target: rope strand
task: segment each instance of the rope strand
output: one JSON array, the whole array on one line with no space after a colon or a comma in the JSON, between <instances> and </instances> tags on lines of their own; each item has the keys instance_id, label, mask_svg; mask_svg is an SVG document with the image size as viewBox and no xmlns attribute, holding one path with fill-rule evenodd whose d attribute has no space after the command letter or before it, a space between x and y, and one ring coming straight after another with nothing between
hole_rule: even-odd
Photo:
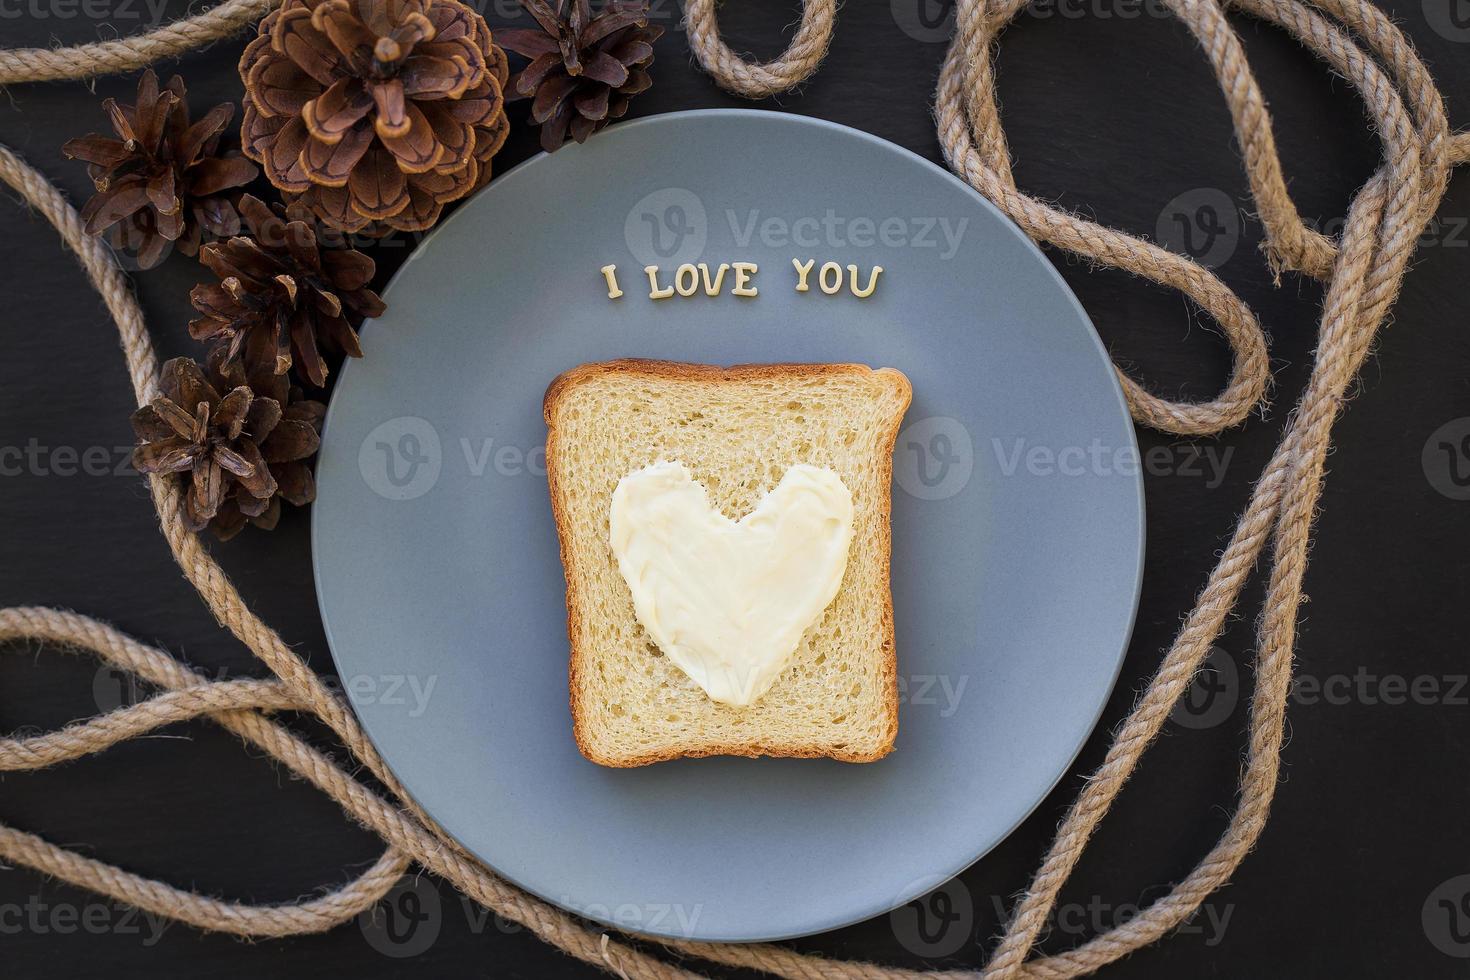
<instances>
[{"instance_id":1,"label":"rope strand","mask_svg":"<svg viewBox=\"0 0 1470 980\"><path fill-rule=\"evenodd\" d=\"M1470 133L1451 134L1440 94L1406 36L1366 0L1164 0L1198 41L1226 97L1273 271L1298 271L1328 284L1310 379L1224 550L1162 662L1117 730L1103 762L1084 782L981 976L988 980L1073 977L1091 972L1168 934L1229 878L1262 834L1277 782L1301 588L1333 422L1402 285L1417 238L1438 207L1454 166L1470 161ZM0 739L0 771L30 770L75 759L175 722L204 716L260 748L337 802L349 817L382 837L388 847L374 865L350 883L304 902L254 907L194 894L56 846L0 824L0 857L196 927L244 936L281 936L329 929L372 907L412 863L420 865L476 901L580 959L622 977L670 980L696 975L627 945L516 889L473 860L407 796L364 735L347 705L249 608L196 536L183 526L178 486L155 476L149 482L163 532L184 574L220 621L272 670L275 680L210 681L167 654L75 612L29 607L0 609L0 642L25 639L85 650L163 690L145 701L37 737ZM1036 940L1088 842L1198 670L1263 556L1268 558L1266 597L1259 622L1246 760L1234 809L1222 837L1186 877L1132 920L1059 955L1031 958ZM1138 423L1183 436L1219 434L1261 407L1271 384L1266 338L1252 311L1207 268L1154 244L1052 207L1017 189L995 96L993 48L1027 0L958 0L955 36L940 73L935 112L939 139L952 170L1005 211L1031 238L1178 290L1211 316L1232 347L1232 376L1216 398L1201 402L1166 401L1118 369L1130 410ZM1265 103L1235 32L1224 17L1227 6L1282 27L1357 89L1384 147L1384 166L1354 197L1340 243L1307 227L1289 196ZM130 71L228 36L265 14L277 0L229 0L202 14L135 37L71 48L0 50L0 84ZM114 318L137 400L146 403L157 390L157 358L125 275L53 185L2 145L0 176L51 223L78 258ZM808 0L789 50L765 65L744 61L720 39L713 0L690 0L687 12L691 49L720 85L747 98L762 98L797 86L815 71L831 42L836 0ZM676 954L801 980L903 980L974 977L966 972L934 973L823 959L778 946L663 941ZM301 710L319 716L390 795L381 796L264 713Z\"/></svg>"},{"instance_id":2,"label":"rope strand","mask_svg":"<svg viewBox=\"0 0 1470 980\"><path fill-rule=\"evenodd\" d=\"M837 5L836 0L805 0L801 21L788 49L775 59L762 65L742 59L720 37L714 0L687 0L685 21L691 49L700 64L726 90L750 99L761 99L787 91L802 83L815 72L828 51L834 27Z\"/></svg>"}]
</instances>

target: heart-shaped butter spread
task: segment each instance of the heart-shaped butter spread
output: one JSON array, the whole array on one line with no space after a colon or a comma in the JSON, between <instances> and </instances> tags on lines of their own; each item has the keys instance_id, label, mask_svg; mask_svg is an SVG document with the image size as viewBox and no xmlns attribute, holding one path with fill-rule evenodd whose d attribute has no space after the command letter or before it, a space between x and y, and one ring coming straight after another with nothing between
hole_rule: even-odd
<instances>
[{"instance_id":1,"label":"heart-shaped butter spread","mask_svg":"<svg viewBox=\"0 0 1470 980\"><path fill-rule=\"evenodd\" d=\"M705 489L680 461L660 461L621 478L611 498L611 549L632 595L637 618L663 653L715 701L744 707L762 696L786 667L804 633L836 596L846 567L853 530L853 508L850 490L832 470L805 464L793 465L753 511L735 522L711 506Z\"/></svg>"}]
</instances>

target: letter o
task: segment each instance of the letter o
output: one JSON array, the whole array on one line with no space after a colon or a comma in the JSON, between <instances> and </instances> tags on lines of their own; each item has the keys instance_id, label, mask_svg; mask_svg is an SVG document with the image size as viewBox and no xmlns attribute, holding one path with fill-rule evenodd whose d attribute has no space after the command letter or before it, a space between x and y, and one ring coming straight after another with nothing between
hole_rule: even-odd
<instances>
[{"instance_id":1,"label":"letter o","mask_svg":"<svg viewBox=\"0 0 1470 980\"><path fill-rule=\"evenodd\" d=\"M827 262L822 265L819 272L819 286L822 292L827 295L834 295L842 288L844 277L844 270L837 262Z\"/></svg>"},{"instance_id":2,"label":"letter o","mask_svg":"<svg viewBox=\"0 0 1470 980\"><path fill-rule=\"evenodd\" d=\"M695 265L686 263L679 266L676 271L674 282L675 288L680 296L688 297L693 295L699 287L699 273Z\"/></svg>"}]
</instances>

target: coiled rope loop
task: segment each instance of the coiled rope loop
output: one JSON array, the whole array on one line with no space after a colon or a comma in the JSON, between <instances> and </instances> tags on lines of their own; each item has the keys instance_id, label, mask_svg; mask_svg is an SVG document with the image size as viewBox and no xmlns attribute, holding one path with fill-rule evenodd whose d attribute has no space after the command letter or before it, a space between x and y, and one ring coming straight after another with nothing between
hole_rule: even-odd
<instances>
[{"instance_id":1,"label":"coiled rope loop","mask_svg":"<svg viewBox=\"0 0 1470 980\"><path fill-rule=\"evenodd\" d=\"M1322 279L1327 285L1311 376L1233 534L1171 647L1115 734L1103 764L1086 780L980 977L991 980L1085 975L1158 939L1183 922L1230 876L1261 835L1276 787L1301 585L1332 424L1400 289L1416 240L1442 200L1452 166L1470 161L1470 134L1451 134L1440 94L1406 37L1368 0L1164 0L1195 37L1214 70L1230 111L1272 268ZM443 878L474 900L584 961L629 978L693 977L684 967L621 943L502 881L463 852L401 789L345 705L245 602L182 518L179 488L155 476L149 481L161 528L182 570L218 619L272 671L273 679L211 682L165 653L73 611L27 607L0 609L0 641L28 640L87 650L162 690L143 702L39 736L0 739L0 772L33 769L80 757L172 722L204 716L261 748L336 801L350 817L386 841L383 857L357 879L310 901L265 907L232 903L174 888L0 825L0 858L201 928L249 936L277 936L331 929L375 904L412 862ZM1133 919L1061 954L1029 959L1042 927L1094 831L1195 675L1262 556L1267 556L1267 593L1259 624L1246 762L1234 810L1219 841L1183 880ZM1270 379L1265 336L1250 309L1210 271L1153 243L1051 207L1016 188L995 95L993 48L1026 0L958 0L956 29L939 81L935 111L939 138L949 165L1036 240L1178 290L1211 315L1231 345L1234 370L1224 389L1208 402L1166 401L1120 370L1130 409L1140 423L1178 435L1214 435L1244 420L1265 398ZM1264 99L1225 14L1229 8L1263 19L1293 35L1357 89L1384 147L1383 166L1355 196L1340 241L1306 227L1288 194ZM229 0L205 13L132 38L56 50L0 50L0 84L128 71L227 36L267 12L272 0ZM137 401L147 402L157 390L157 358L126 278L104 246L84 234L77 213L46 178L0 146L0 176L57 229L101 295L117 326ZM830 43L836 0L809 0L790 49L773 62L757 66L737 57L719 38L712 0L689 0L689 32L694 54L724 88L755 99L789 89L813 73ZM920 977L973 977L972 973L924 973L799 954L782 946L665 942L676 954L801 980L913 980ZM388 792L380 795L266 715L286 710L318 716Z\"/></svg>"}]
</instances>

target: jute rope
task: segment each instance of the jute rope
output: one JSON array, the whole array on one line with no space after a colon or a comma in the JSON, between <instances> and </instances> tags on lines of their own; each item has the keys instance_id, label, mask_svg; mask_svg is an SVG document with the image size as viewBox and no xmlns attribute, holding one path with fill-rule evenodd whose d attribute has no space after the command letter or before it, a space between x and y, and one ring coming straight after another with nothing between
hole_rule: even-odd
<instances>
[{"instance_id":1,"label":"jute rope","mask_svg":"<svg viewBox=\"0 0 1470 980\"><path fill-rule=\"evenodd\" d=\"M1451 135L1439 93L1408 41L1368 0L1233 0L1226 5L1281 26L1355 86L1384 145L1384 165L1353 199L1340 242L1307 228L1288 195L1263 98L1220 0L1164 0L1200 43L1227 98L1273 269L1321 278L1327 285L1312 373L1280 441L1192 612L1065 819L981 977L1065 978L1089 973L1163 936L1188 918L1231 875L1262 833L1277 781L1301 585L1333 422L1400 289L1416 240L1441 201L1452 166L1470 161L1470 134ZM230 903L174 888L0 825L0 858L201 928L251 937L324 931L373 906L412 862L449 881L466 895L582 960L627 977L673 978L694 975L588 927L502 881L468 856L406 796L341 700L251 611L197 538L183 527L179 490L161 478L149 481L163 532L184 573L217 617L271 669L275 680L209 681L168 655L75 612L31 607L0 609L0 641L31 640L85 650L163 690L147 700L39 737L0 739L0 771L33 769L73 759L173 722L204 716L258 746L326 794L388 844L383 856L358 879L311 900L268 907ZM1035 960L1027 957L1092 834L1194 676L1262 555L1269 556L1266 598L1259 623L1247 756L1235 809L1220 840L1185 878L1135 918L1069 951ZM1270 379L1264 335L1250 310L1206 268L1148 242L1053 208L1016 189L994 94L993 45L1025 0L959 0L956 32L941 73L936 110L939 136L950 165L1035 239L1179 290L1210 314L1232 345L1233 377L1214 399L1200 403L1167 402L1119 371L1131 410L1138 422L1184 436L1217 433L1240 422L1264 400ZM143 404L157 389L157 359L126 279L105 247L83 234L77 214L48 180L0 146L0 176L51 222L79 259L117 324L136 397ZM232 0L209 13L136 38L57 51L0 51L0 82L77 77L132 68L224 36L267 9L264 0ZM697 56L722 86L755 97L796 85L815 70L830 37L834 4L810 0L791 50L765 67L744 63L719 42L710 0L691 0L689 33ZM928 973L817 958L777 946L664 942L674 954L806 980L885 980L978 974ZM310 712L330 726L350 755L387 790L379 794L266 715L282 711Z\"/></svg>"},{"instance_id":2,"label":"jute rope","mask_svg":"<svg viewBox=\"0 0 1470 980\"><path fill-rule=\"evenodd\" d=\"M193 17L183 19L142 34L59 49L37 48L0 50L0 84L82 78L137 70L157 61L177 56L234 34L263 17L280 0L227 0L219 5Z\"/></svg>"},{"instance_id":3,"label":"jute rope","mask_svg":"<svg viewBox=\"0 0 1470 980\"><path fill-rule=\"evenodd\" d=\"M747 98L760 99L790 90L812 75L825 56L830 44L837 8L837 0L805 0L801 20L788 49L772 61L758 64L747 61L733 51L720 36L714 0L687 0L685 11L690 45L701 65L714 76L725 89Z\"/></svg>"}]
</instances>

